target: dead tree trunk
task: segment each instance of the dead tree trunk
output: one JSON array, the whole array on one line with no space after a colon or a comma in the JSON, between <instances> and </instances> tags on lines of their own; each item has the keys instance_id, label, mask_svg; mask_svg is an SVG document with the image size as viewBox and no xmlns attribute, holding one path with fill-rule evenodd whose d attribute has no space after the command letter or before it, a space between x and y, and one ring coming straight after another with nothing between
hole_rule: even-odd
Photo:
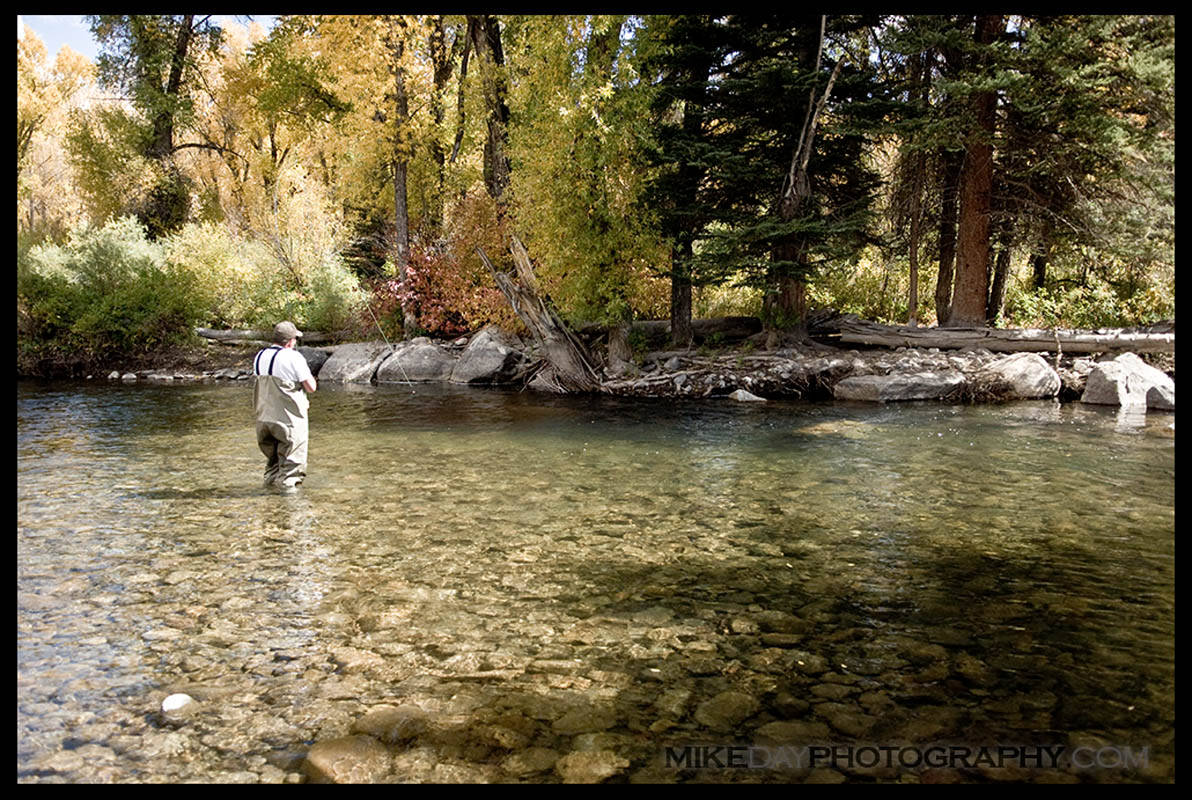
<instances>
[{"instance_id":1,"label":"dead tree trunk","mask_svg":"<svg viewBox=\"0 0 1192 800\"><path fill-rule=\"evenodd\" d=\"M515 236L510 249L516 269L511 273L498 271L480 247L477 252L492 274L497 285L510 303L514 311L531 332L546 364L534 379L559 393L581 393L598 391L601 385L601 377L593 365L594 361L581 341L571 332L554 311L549 301L540 291L528 254L520 241Z\"/></svg>"}]
</instances>

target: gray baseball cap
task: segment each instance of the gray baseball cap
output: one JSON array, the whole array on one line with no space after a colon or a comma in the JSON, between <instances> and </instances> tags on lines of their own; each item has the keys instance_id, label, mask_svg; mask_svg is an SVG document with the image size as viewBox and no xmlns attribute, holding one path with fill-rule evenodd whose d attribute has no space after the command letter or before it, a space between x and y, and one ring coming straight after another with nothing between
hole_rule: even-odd
<instances>
[{"instance_id":1,"label":"gray baseball cap","mask_svg":"<svg viewBox=\"0 0 1192 800\"><path fill-rule=\"evenodd\" d=\"M300 338L304 335L291 321L284 321L277 324L274 329L273 338L276 343L283 343L287 342L291 339Z\"/></svg>"}]
</instances>

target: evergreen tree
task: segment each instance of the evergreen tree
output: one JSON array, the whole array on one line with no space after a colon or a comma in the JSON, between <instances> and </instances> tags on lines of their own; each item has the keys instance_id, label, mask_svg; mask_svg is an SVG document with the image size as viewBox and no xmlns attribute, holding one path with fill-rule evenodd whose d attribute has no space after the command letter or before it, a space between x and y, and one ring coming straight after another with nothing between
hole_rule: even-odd
<instances>
[{"instance_id":1,"label":"evergreen tree","mask_svg":"<svg viewBox=\"0 0 1192 800\"><path fill-rule=\"evenodd\" d=\"M885 107L876 97L871 73L854 64L843 63L843 44L866 23L858 18L827 18L808 15L741 15L718 19L694 17L675 28L676 41L687 45L669 49L669 73L684 104L684 117L661 129L658 156L674 164L654 193L655 199L671 188L668 202L657 205L682 260L688 236L691 242L690 273L708 281L731 277L764 290L769 325L787 329L803 321L796 288L824 262L848 259L871 240L872 204L879 181L866 157L867 131ZM681 119L699 119L699 126L689 122L685 129ZM708 70L701 89L703 63Z\"/></svg>"},{"instance_id":2,"label":"evergreen tree","mask_svg":"<svg viewBox=\"0 0 1192 800\"><path fill-rule=\"evenodd\" d=\"M648 155L654 172L642 201L655 212L661 233L672 243L669 276L671 287L670 313L672 342L677 346L688 346L692 340L692 287L725 280L724 269L695 260L695 242L715 217L703 185L713 163L730 155L713 151L710 114L713 70L725 61L724 42L712 17L705 15L654 17L648 23L649 46L643 61L643 71L656 81L650 112L657 124Z\"/></svg>"}]
</instances>

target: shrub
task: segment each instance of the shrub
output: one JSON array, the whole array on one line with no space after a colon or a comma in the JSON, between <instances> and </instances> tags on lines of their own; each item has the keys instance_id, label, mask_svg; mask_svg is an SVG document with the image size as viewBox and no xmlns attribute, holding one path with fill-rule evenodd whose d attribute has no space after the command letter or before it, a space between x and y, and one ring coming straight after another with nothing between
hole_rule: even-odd
<instances>
[{"instance_id":1,"label":"shrub","mask_svg":"<svg viewBox=\"0 0 1192 800\"><path fill-rule=\"evenodd\" d=\"M124 218L98 228L84 228L72 234L64 245L44 244L32 247L23 255L18 251L18 296L23 332L39 348L89 358L116 352L138 354L178 343L192 336L192 328L204 316L204 293L191 274L166 262L162 246L148 241L144 231L134 219Z\"/></svg>"},{"instance_id":2,"label":"shrub","mask_svg":"<svg viewBox=\"0 0 1192 800\"><path fill-rule=\"evenodd\" d=\"M299 324L315 330L330 332L345 329L358 317L367 301L367 296L354 276L336 253L326 253L323 260L309 270L307 278L305 301L293 316Z\"/></svg>"}]
</instances>

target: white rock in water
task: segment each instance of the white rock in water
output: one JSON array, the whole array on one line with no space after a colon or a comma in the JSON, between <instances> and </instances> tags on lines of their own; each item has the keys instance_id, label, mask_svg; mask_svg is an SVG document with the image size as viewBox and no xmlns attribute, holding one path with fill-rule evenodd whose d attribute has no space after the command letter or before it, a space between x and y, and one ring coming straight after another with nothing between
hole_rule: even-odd
<instances>
[{"instance_id":1,"label":"white rock in water","mask_svg":"<svg viewBox=\"0 0 1192 800\"><path fill-rule=\"evenodd\" d=\"M167 697L161 704L161 711L166 714L174 714L195 703L195 699L185 693L176 693Z\"/></svg>"},{"instance_id":2,"label":"white rock in water","mask_svg":"<svg viewBox=\"0 0 1192 800\"><path fill-rule=\"evenodd\" d=\"M760 397L742 389L737 389L729 395L730 399L741 402L766 402L765 398Z\"/></svg>"}]
</instances>

